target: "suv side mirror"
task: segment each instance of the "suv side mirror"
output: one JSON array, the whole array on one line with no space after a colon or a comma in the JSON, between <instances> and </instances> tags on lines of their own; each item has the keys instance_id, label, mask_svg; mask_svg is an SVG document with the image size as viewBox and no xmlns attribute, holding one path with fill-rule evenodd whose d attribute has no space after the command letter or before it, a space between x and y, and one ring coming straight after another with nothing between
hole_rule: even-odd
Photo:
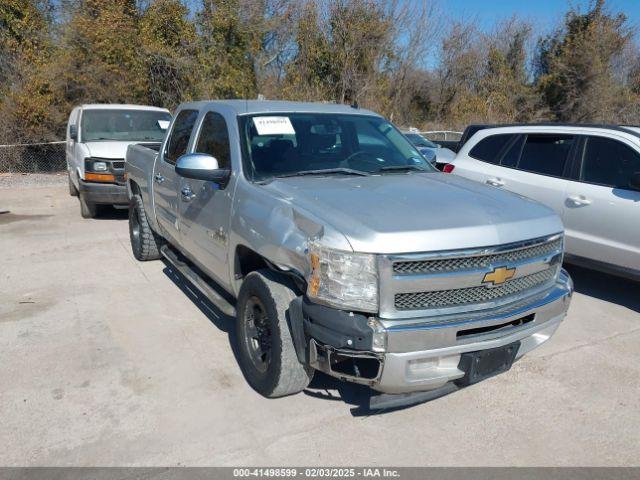
<instances>
[{"instance_id":1,"label":"suv side mirror","mask_svg":"<svg viewBox=\"0 0 640 480\"><path fill-rule=\"evenodd\" d=\"M629 187L630 187L635 190L639 190L640 192L640 172L635 172L631 174L629 182Z\"/></svg>"},{"instance_id":2,"label":"suv side mirror","mask_svg":"<svg viewBox=\"0 0 640 480\"><path fill-rule=\"evenodd\" d=\"M217 159L210 155L197 153L181 155L176 162L175 170L177 174L183 177L199 180L210 181L223 185L228 181L230 174L230 169L220 169Z\"/></svg>"},{"instance_id":3,"label":"suv side mirror","mask_svg":"<svg viewBox=\"0 0 640 480\"><path fill-rule=\"evenodd\" d=\"M75 125L71 125L69 129L69 135L71 140L76 141L77 141L78 135L77 126Z\"/></svg>"}]
</instances>

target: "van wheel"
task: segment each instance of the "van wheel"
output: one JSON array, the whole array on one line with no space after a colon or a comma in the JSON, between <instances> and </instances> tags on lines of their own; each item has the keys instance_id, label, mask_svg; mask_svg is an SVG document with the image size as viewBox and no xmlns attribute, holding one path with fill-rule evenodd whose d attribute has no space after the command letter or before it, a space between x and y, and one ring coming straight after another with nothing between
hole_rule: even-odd
<instances>
[{"instance_id":1,"label":"van wheel","mask_svg":"<svg viewBox=\"0 0 640 480\"><path fill-rule=\"evenodd\" d=\"M240 366L245 377L252 388L265 397L274 398L297 393L307 387L313 377L313 369L301 364L298 360L287 320L290 303L296 296L287 279L270 270L263 269L251 273L245 278L239 293L236 326L236 335Z\"/></svg>"},{"instance_id":2,"label":"van wheel","mask_svg":"<svg viewBox=\"0 0 640 480\"><path fill-rule=\"evenodd\" d=\"M84 194L81 191L79 194L79 198L81 210L81 216L84 218L96 218L98 211L98 206L94 203L88 202Z\"/></svg>"},{"instance_id":3,"label":"van wheel","mask_svg":"<svg viewBox=\"0 0 640 480\"><path fill-rule=\"evenodd\" d=\"M71 178L71 174L69 172L68 176L68 180L69 192L70 196L75 197L77 197L79 192L73 183Z\"/></svg>"},{"instance_id":4,"label":"van wheel","mask_svg":"<svg viewBox=\"0 0 640 480\"><path fill-rule=\"evenodd\" d=\"M142 261L155 260L161 257L159 251L162 241L160 237L154 232L149 225L143 203L140 195L133 195L130 200L129 207L129 226L130 240L134 256L137 260Z\"/></svg>"}]
</instances>

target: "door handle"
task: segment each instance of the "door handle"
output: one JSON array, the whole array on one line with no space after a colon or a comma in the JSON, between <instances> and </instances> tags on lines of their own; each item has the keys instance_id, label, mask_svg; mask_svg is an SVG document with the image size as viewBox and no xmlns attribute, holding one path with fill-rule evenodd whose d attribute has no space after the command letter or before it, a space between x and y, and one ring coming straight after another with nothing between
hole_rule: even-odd
<instances>
[{"instance_id":1,"label":"door handle","mask_svg":"<svg viewBox=\"0 0 640 480\"><path fill-rule=\"evenodd\" d=\"M488 178L485 183L493 186L500 187L504 186L505 184L505 182L498 178Z\"/></svg>"},{"instance_id":2,"label":"door handle","mask_svg":"<svg viewBox=\"0 0 640 480\"><path fill-rule=\"evenodd\" d=\"M578 206L583 206L590 205L592 202L588 199L583 196L569 196L568 199L573 203Z\"/></svg>"},{"instance_id":3,"label":"door handle","mask_svg":"<svg viewBox=\"0 0 640 480\"><path fill-rule=\"evenodd\" d=\"M191 190L190 186L185 186L181 191L182 200L188 202L195 198L196 194Z\"/></svg>"},{"instance_id":4,"label":"door handle","mask_svg":"<svg viewBox=\"0 0 640 480\"><path fill-rule=\"evenodd\" d=\"M159 184L163 183L165 181L165 177L164 177L159 173L158 173L154 176L154 180Z\"/></svg>"}]
</instances>

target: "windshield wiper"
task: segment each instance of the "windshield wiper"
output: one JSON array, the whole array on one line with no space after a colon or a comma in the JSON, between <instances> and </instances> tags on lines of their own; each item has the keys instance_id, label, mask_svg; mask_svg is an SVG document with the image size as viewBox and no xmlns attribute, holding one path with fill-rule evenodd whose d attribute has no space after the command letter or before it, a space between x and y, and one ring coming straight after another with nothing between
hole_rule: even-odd
<instances>
[{"instance_id":1,"label":"windshield wiper","mask_svg":"<svg viewBox=\"0 0 640 480\"><path fill-rule=\"evenodd\" d=\"M338 168L321 169L309 170L305 170L297 172L293 172L280 175L276 175L275 178L283 178L299 176L314 175L337 174L353 175L362 176L368 176L371 174L368 172L347 168Z\"/></svg>"},{"instance_id":2,"label":"windshield wiper","mask_svg":"<svg viewBox=\"0 0 640 480\"><path fill-rule=\"evenodd\" d=\"M423 168L416 165L396 165L392 166L387 166L381 167L379 171L418 171L426 172L430 171L424 168Z\"/></svg>"}]
</instances>

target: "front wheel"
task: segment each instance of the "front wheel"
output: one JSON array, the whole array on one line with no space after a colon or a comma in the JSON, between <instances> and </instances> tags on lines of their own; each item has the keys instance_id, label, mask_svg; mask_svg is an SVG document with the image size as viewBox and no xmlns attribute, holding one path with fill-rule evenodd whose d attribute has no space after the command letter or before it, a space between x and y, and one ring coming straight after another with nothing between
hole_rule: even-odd
<instances>
[{"instance_id":1,"label":"front wheel","mask_svg":"<svg viewBox=\"0 0 640 480\"><path fill-rule=\"evenodd\" d=\"M313 376L313 369L301 364L298 360L287 320L289 305L296 296L286 279L271 270L259 270L249 274L245 279L239 293L236 326L236 335L240 366L246 379L252 388L265 397L276 398L300 392L307 387Z\"/></svg>"},{"instance_id":2,"label":"front wheel","mask_svg":"<svg viewBox=\"0 0 640 480\"><path fill-rule=\"evenodd\" d=\"M75 197L77 197L79 193L77 189L73 183L71 177L71 173L69 173L68 176L68 182L69 192L70 196Z\"/></svg>"},{"instance_id":3,"label":"front wheel","mask_svg":"<svg viewBox=\"0 0 640 480\"><path fill-rule=\"evenodd\" d=\"M81 210L81 214L82 218L95 218L98 213L98 206L94 203L88 201L84 193L80 192L79 195L79 199Z\"/></svg>"}]
</instances>

